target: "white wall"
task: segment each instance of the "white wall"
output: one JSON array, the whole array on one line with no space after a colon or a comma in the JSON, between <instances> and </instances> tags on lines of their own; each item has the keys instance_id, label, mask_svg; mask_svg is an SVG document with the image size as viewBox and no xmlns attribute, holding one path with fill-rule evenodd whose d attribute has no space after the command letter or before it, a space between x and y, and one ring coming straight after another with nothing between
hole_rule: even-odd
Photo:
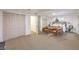
<instances>
[{"instance_id":1,"label":"white wall","mask_svg":"<svg viewBox=\"0 0 79 59\"><path fill-rule=\"evenodd\" d=\"M36 18L33 20L34 23L31 25L31 15L26 15L26 17L25 17L25 30L26 30L25 35L28 35L31 34L31 26L33 27L32 30L34 30L35 32L38 33L38 31L40 31L42 27L42 23L41 22L42 20L41 16L35 16L35 15L33 15ZM38 22L40 22L38 23ZM36 20L36 21L35 21ZM39 21L38 20L39 20ZM41 20L41 21L40 20ZM41 24L40 24L41 23ZM39 28L38 28L39 27Z\"/></svg>"},{"instance_id":2,"label":"white wall","mask_svg":"<svg viewBox=\"0 0 79 59\"><path fill-rule=\"evenodd\" d=\"M43 24L41 23L42 17L40 16L38 16L38 32L39 34L42 30L41 25Z\"/></svg>"},{"instance_id":3,"label":"white wall","mask_svg":"<svg viewBox=\"0 0 79 59\"><path fill-rule=\"evenodd\" d=\"M42 26L43 28L42 22L43 24L42 19L42 15L40 18L40 31L42 31Z\"/></svg>"},{"instance_id":4,"label":"white wall","mask_svg":"<svg viewBox=\"0 0 79 59\"><path fill-rule=\"evenodd\" d=\"M42 16L42 22L41 20L42 24L42 28L43 27L49 26L48 25L49 18L45 16Z\"/></svg>"},{"instance_id":5,"label":"white wall","mask_svg":"<svg viewBox=\"0 0 79 59\"><path fill-rule=\"evenodd\" d=\"M31 31L38 33L38 17L36 16L31 16Z\"/></svg>"},{"instance_id":6,"label":"white wall","mask_svg":"<svg viewBox=\"0 0 79 59\"><path fill-rule=\"evenodd\" d=\"M3 29L4 35L4 40L6 40L20 36L25 34L25 16L23 15L10 13L5 13L4 11L3 16L3 20L4 26L3 27L4 31Z\"/></svg>"},{"instance_id":7,"label":"white wall","mask_svg":"<svg viewBox=\"0 0 79 59\"><path fill-rule=\"evenodd\" d=\"M41 19L40 23L41 21L40 28L41 32L42 30L42 28L46 26L48 26L49 22L51 22L55 19L53 18L64 18L64 21L70 22L74 27L73 32L78 33L79 33L79 16L76 14L72 14L68 15L64 15L60 16L49 17L45 16L41 16L41 17L40 21Z\"/></svg>"},{"instance_id":8,"label":"white wall","mask_svg":"<svg viewBox=\"0 0 79 59\"><path fill-rule=\"evenodd\" d=\"M0 11L0 42L4 41L3 40L3 13L4 12Z\"/></svg>"},{"instance_id":9,"label":"white wall","mask_svg":"<svg viewBox=\"0 0 79 59\"><path fill-rule=\"evenodd\" d=\"M40 29L42 32L42 28L48 26L49 23L51 19L54 19L52 17L42 16L41 15L40 21L41 25L40 23Z\"/></svg>"},{"instance_id":10,"label":"white wall","mask_svg":"<svg viewBox=\"0 0 79 59\"><path fill-rule=\"evenodd\" d=\"M64 18L64 21L69 22L74 26L73 32L78 33L79 31L78 25L79 23L79 19L77 14L70 14L72 15L68 15L56 16L52 17L54 18L48 19L48 22L52 22L55 18Z\"/></svg>"},{"instance_id":11,"label":"white wall","mask_svg":"<svg viewBox=\"0 0 79 59\"><path fill-rule=\"evenodd\" d=\"M73 26L74 27L73 32L78 33L78 28L79 20L78 15L68 15L70 16L66 16L64 17L65 21L70 22Z\"/></svg>"},{"instance_id":12,"label":"white wall","mask_svg":"<svg viewBox=\"0 0 79 59\"><path fill-rule=\"evenodd\" d=\"M31 31L30 28L31 30L30 25L31 27L30 22L30 15L25 15L25 35L27 35L31 34Z\"/></svg>"}]
</instances>

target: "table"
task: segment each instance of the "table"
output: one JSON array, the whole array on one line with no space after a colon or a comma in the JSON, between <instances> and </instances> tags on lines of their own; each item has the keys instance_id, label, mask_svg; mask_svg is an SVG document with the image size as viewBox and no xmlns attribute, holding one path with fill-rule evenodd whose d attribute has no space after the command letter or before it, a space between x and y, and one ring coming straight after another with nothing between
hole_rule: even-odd
<instances>
[{"instance_id":1,"label":"table","mask_svg":"<svg viewBox=\"0 0 79 59\"><path fill-rule=\"evenodd\" d=\"M54 27L44 27L42 30L43 32L48 33L53 33L55 36L59 34L63 33L63 29L61 27L57 26L52 26Z\"/></svg>"}]
</instances>

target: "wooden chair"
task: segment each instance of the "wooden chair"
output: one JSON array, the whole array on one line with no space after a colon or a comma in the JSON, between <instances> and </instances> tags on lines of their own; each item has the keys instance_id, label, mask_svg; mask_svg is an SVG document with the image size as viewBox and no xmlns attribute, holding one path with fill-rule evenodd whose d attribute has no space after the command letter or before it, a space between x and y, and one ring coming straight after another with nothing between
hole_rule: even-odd
<instances>
[{"instance_id":1,"label":"wooden chair","mask_svg":"<svg viewBox=\"0 0 79 59\"><path fill-rule=\"evenodd\" d=\"M44 27L42 30L43 32L48 33L49 33L49 31L48 27Z\"/></svg>"}]
</instances>

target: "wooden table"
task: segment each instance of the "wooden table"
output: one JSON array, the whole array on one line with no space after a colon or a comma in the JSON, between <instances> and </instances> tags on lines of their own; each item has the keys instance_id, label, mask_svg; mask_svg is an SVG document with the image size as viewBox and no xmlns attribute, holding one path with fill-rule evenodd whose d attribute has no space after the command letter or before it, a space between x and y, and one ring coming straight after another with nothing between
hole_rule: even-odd
<instances>
[{"instance_id":1,"label":"wooden table","mask_svg":"<svg viewBox=\"0 0 79 59\"><path fill-rule=\"evenodd\" d=\"M49 27L44 27L43 30L43 32L49 33L53 33L55 36L63 32L62 28L60 27L55 26L48 28Z\"/></svg>"}]
</instances>

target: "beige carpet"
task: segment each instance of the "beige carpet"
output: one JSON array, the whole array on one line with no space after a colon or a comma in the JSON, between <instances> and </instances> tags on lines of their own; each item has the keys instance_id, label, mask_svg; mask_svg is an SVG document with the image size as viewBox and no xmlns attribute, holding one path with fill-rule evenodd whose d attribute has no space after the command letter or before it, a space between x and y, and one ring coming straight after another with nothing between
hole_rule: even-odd
<instances>
[{"instance_id":1,"label":"beige carpet","mask_svg":"<svg viewBox=\"0 0 79 59\"><path fill-rule=\"evenodd\" d=\"M5 45L5 49L7 49L11 50L9 49L14 50L62 50L66 49L69 50L67 49L72 50L78 49L77 50L79 49L79 35L78 35L74 33L66 33L62 35L58 36L54 36L50 34L43 33L41 34L36 35L38 34L33 35L35 34L32 35L24 36L13 39L11 39L7 41L6 41Z\"/></svg>"}]
</instances>

